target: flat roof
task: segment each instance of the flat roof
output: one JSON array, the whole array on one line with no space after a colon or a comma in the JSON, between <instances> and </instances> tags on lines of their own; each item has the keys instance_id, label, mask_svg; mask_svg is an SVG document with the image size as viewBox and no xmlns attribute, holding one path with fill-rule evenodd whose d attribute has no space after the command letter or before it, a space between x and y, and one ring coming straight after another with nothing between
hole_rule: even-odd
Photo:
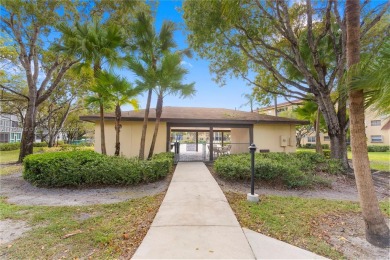
<instances>
[{"instance_id":1,"label":"flat roof","mask_svg":"<svg viewBox=\"0 0 390 260\"><path fill-rule=\"evenodd\" d=\"M268 123L276 123L307 124L310 122L295 119L266 115L253 112L248 112L228 109L220 108L187 107L174 107L168 106L163 108L161 119L162 122L177 123L184 123L199 124L203 123L234 124L245 124ZM122 121L143 121L145 112L144 108L139 110L127 111L122 112ZM80 119L86 121L91 121L93 122L99 120L99 115L97 114L91 115L81 116ZM149 115L149 121L155 121L156 117L156 109L151 107ZM104 117L107 120L115 120L115 113L106 113Z\"/></svg>"}]
</instances>

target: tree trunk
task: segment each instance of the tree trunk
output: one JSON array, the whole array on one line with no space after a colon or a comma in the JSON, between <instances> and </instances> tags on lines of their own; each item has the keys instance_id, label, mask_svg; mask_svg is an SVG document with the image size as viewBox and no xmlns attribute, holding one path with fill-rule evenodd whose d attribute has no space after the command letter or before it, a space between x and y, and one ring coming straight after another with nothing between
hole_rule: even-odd
<instances>
[{"instance_id":1,"label":"tree trunk","mask_svg":"<svg viewBox=\"0 0 390 260\"><path fill-rule=\"evenodd\" d=\"M317 112L317 114L315 123L315 127L316 135L315 133L316 139L316 153L323 154L323 152L320 137L320 111L318 107Z\"/></svg>"},{"instance_id":2,"label":"tree trunk","mask_svg":"<svg viewBox=\"0 0 390 260\"><path fill-rule=\"evenodd\" d=\"M370 169L365 132L364 115L364 94L362 90L349 90L350 110L350 120L351 144L353 159L353 164L363 217L365 223L366 237L367 241L376 246L381 247L390 247L390 231L380 210L378 200L376 196ZM360 7L359 0L347 0L346 5L347 47L347 65L349 69L360 61ZM348 78L348 83L350 82L350 78Z\"/></svg>"},{"instance_id":3,"label":"tree trunk","mask_svg":"<svg viewBox=\"0 0 390 260\"><path fill-rule=\"evenodd\" d=\"M316 95L316 100L319 107L326 123L331 145L331 158L337 159L341 160L344 170L349 168L347 156L346 136L347 122L341 121L339 120L338 116L331 99L329 95Z\"/></svg>"},{"instance_id":4,"label":"tree trunk","mask_svg":"<svg viewBox=\"0 0 390 260\"><path fill-rule=\"evenodd\" d=\"M101 153L105 155L106 155L105 135L105 130L104 113L104 108L103 103L101 100L99 104L100 112L100 121L101 139ZM101 98L100 94L99 97Z\"/></svg>"},{"instance_id":5,"label":"tree trunk","mask_svg":"<svg viewBox=\"0 0 390 260\"><path fill-rule=\"evenodd\" d=\"M146 105L144 118L142 132L141 140L140 145L139 155L139 159L142 160L144 159L145 150L145 146L147 129L148 120L150 107L152 95L152 90L151 87L148 91L147 103Z\"/></svg>"},{"instance_id":6,"label":"tree trunk","mask_svg":"<svg viewBox=\"0 0 390 260\"><path fill-rule=\"evenodd\" d=\"M22 137L18 162L20 162L21 163L26 156L33 153L33 145L35 137L35 119L36 115L35 108L36 110L35 103L35 98L33 98L29 100L25 118L24 123Z\"/></svg>"},{"instance_id":7,"label":"tree trunk","mask_svg":"<svg viewBox=\"0 0 390 260\"><path fill-rule=\"evenodd\" d=\"M120 135L121 123L120 125L121 117L121 109L119 104L116 105L115 114L115 123L116 137L115 152L115 156L119 156L120 154Z\"/></svg>"},{"instance_id":8,"label":"tree trunk","mask_svg":"<svg viewBox=\"0 0 390 260\"><path fill-rule=\"evenodd\" d=\"M148 160L149 159L153 156L154 150L155 145L159 128L160 121L162 113L163 99L164 98L160 95L159 95L157 100L156 111L156 118L154 132L150 148L148 156Z\"/></svg>"}]
</instances>

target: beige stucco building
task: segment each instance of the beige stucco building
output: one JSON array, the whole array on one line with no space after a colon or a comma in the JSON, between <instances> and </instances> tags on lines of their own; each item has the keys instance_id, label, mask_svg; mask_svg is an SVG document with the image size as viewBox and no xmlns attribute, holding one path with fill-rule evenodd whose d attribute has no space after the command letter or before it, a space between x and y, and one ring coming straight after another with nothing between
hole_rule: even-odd
<instances>
[{"instance_id":1,"label":"beige stucco building","mask_svg":"<svg viewBox=\"0 0 390 260\"><path fill-rule=\"evenodd\" d=\"M366 129L367 145L390 145L390 116L382 116L378 115L375 111L368 107L365 112L365 123ZM291 111L300 105L304 101L298 100L294 100L294 101L277 104L277 114L286 111ZM315 145L316 142L315 133L314 131L301 140L301 145L310 144ZM275 115L275 106L271 106L258 109L258 113L269 115ZM330 139L327 133L320 133L320 138L321 144L330 144Z\"/></svg>"},{"instance_id":2,"label":"beige stucco building","mask_svg":"<svg viewBox=\"0 0 390 260\"><path fill-rule=\"evenodd\" d=\"M260 114L226 109L208 108L172 107L164 107L154 152L157 153L171 151L174 133L181 132L195 132L197 137L196 144L200 136L208 141L206 143L208 151L207 160L213 160L214 153L217 147L229 145L230 147L229 153L237 153L248 152L248 147L251 143L255 143L259 151L282 152L295 152L295 126L299 124L304 124L308 122L293 119L264 115ZM138 156L141 137L144 114L144 110L122 112L122 126L120 134L121 150L122 155L128 157L133 157ZM115 150L115 118L114 114L105 114L105 129L107 154L113 155ZM95 123L95 150L100 153L100 127L98 115L82 116L81 119ZM147 154L150 146L154 128L156 114L155 109L151 109L150 111L145 150L145 157ZM229 135L229 142L227 142L223 135ZM215 136L223 136L217 140Z\"/></svg>"}]
</instances>

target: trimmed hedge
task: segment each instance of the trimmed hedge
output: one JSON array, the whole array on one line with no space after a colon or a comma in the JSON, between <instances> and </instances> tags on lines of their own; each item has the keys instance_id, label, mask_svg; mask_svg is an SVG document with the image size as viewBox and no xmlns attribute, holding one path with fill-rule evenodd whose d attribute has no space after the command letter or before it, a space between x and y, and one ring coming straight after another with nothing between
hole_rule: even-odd
<instances>
[{"instance_id":1,"label":"trimmed hedge","mask_svg":"<svg viewBox=\"0 0 390 260\"><path fill-rule=\"evenodd\" d=\"M0 146L0 151L11 151L20 149L20 144L19 142L17 143L1 143Z\"/></svg>"},{"instance_id":2,"label":"trimmed hedge","mask_svg":"<svg viewBox=\"0 0 390 260\"><path fill-rule=\"evenodd\" d=\"M19 150L20 148L20 142L17 142L13 143L1 143L0 146L0 151L8 151ZM34 142L33 147L46 147L49 145L45 142L40 142L42 143L35 143Z\"/></svg>"},{"instance_id":3,"label":"trimmed hedge","mask_svg":"<svg viewBox=\"0 0 390 260\"><path fill-rule=\"evenodd\" d=\"M153 182L166 176L172 171L173 165L173 154L169 153L165 153L154 156L150 161L142 161L135 159L130 159L119 157L106 156L92 151L69 151L67 152L58 152L30 155L25 158L23 162L24 166L23 178L33 184L38 186L55 187L96 186L94 185L124 185L135 184L143 182Z\"/></svg>"},{"instance_id":4,"label":"trimmed hedge","mask_svg":"<svg viewBox=\"0 0 390 260\"><path fill-rule=\"evenodd\" d=\"M390 146L383 146L377 145L379 146L373 145L366 147L368 148L368 152L386 152L390 151Z\"/></svg>"},{"instance_id":5,"label":"trimmed hedge","mask_svg":"<svg viewBox=\"0 0 390 260\"><path fill-rule=\"evenodd\" d=\"M337 160L330 160L319 154L310 152L300 152L298 153L257 153L255 159L255 178L263 180L280 180L285 185L290 188L310 186L316 183L326 183L326 181L314 175L316 171L321 171L333 174L341 173L343 170L341 163ZM250 154L245 154L227 155L219 157L214 163L214 169L221 177L232 180L250 179L251 172L250 165Z\"/></svg>"}]
</instances>

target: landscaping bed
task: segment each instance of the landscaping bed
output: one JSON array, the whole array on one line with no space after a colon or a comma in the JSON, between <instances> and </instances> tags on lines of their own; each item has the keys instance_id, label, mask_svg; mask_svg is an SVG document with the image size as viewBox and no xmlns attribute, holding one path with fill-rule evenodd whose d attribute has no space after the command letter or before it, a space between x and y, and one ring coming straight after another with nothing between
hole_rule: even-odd
<instances>
[{"instance_id":1,"label":"landscaping bed","mask_svg":"<svg viewBox=\"0 0 390 260\"><path fill-rule=\"evenodd\" d=\"M65 207L51 206L19 206L6 203L4 198L0 198L0 226L11 224L19 229L23 228L20 236L12 241L4 237L4 242L0 244L0 259L7 259L111 259L130 259L144 238L164 197L164 192L154 196L145 197L115 204Z\"/></svg>"},{"instance_id":2,"label":"landscaping bed","mask_svg":"<svg viewBox=\"0 0 390 260\"><path fill-rule=\"evenodd\" d=\"M328 159L323 156L316 153L304 152L298 153L259 153L255 154L255 179L272 182L279 183L289 188L311 187L315 185L320 185L329 186L330 182L319 173L323 173L327 174L336 175L343 172L342 164L337 160ZM214 163L214 170L216 174L222 178L229 180L249 180L251 176L250 159L250 154L246 153L247 154L227 155L219 157Z\"/></svg>"},{"instance_id":3,"label":"landscaping bed","mask_svg":"<svg viewBox=\"0 0 390 260\"><path fill-rule=\"evenodd\" d=\"M106 156L92 151L70 151L68 152L59 152L29 155L23 161L24 167L23 178L33 184L38 186L53 187L75 187L88 186L111 185L125 185L154 182L167 176L173 169L173 153L163 153L155 155L151 160L144 161L135 159L129 159L121 157Z\"/></svg>"},{"instance_id":4,"label":"landscaping bed","mask_svg":"<svg viewBox=\"0 0 390 260\"><path fill-rule=\"evenodd\" d=\"M356 202L294 197L285 197L266 195L260 196L260 202L256 204L247 202L245 194L233 192L224 192L228 200L239 221L241 226L275 238L326 257L333 259L347 258L348 259L387 259L388 255L388 249L383 249L375 247L366 242L364 232L364 225L360 211L359 204ZM389 200L380 203L383 214L388 218L390 217Z\"/></svg>"}]
</instances>

